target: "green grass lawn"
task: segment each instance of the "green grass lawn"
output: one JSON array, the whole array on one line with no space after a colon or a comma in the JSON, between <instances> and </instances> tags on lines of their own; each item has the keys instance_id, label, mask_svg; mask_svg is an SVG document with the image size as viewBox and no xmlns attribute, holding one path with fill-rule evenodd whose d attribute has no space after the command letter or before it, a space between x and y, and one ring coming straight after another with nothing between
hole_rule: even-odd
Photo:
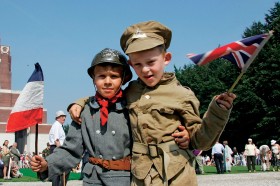
<instances>
[{"instance_id":1,"label":"green grass lawn","mask_svg":"<svg viewBox=\"0 0 280 186\"><path fill-rule=\"evenodd\" d=\"M230 173L226 173L229 174L244 173L248 173L248 171L247 166L232 166L231 172ZM217 174L216 167L212 166L204 166L204 170L206 175L209 174ZM260 166L256 166L256 170L259 171L260 171Z\"/></svg>"},{"instance_id":2,"label":"green grass lawn","mask_svg":"<svg viewBox=\"0 0 280 186\"><path fill-rule=\"evenodd\" d=\"M37 177L37 173L33 172L31 169L25 168L24 169L20 169L20 172L23 173L23 177L19 178L13 178L10 180L8 180L0 179L0 182L33 182L40 181ZM248 173L247 167L245 166L233 166L232 169L233 170L229 173L225 173L227 174L246 173ZM213 166L204 166L205 175L216 174L216 168ZM71 172L69 178L69 180L79 180L80 178L80 173L75 173ZM260 172L260 166L256 166L257 173L258 172ZM202 176L204 175L200 175L198 176Z\"/></svg>"},{"instance_id":3,"label":"green grass lawn","mask_svg":"<svg viewBox=\"0 0 280 186\"><path fill-rule=\"evenodd\" d=\"M37 173L33 172L31 169L27 168L24 168L19 170L21 171L19 172L23 173L23 177L19 178L13 178L10 180L5 180L2 178L0 178L0 182L33 182L40 181L37 177ZM80 173L77 173L71 172L68 180L79 180L80 176Z\"/></svg>"}]
</instances>

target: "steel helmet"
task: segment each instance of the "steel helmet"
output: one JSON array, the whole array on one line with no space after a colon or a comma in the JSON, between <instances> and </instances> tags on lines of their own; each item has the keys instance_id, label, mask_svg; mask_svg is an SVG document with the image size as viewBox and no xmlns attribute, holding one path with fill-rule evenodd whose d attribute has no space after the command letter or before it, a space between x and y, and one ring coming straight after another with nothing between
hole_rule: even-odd
<instances>
[{"instance_id":1,"label":"steel helmet","mask_svg":"<svg viewBox=\"0 0 280 186\"><path fill-rule=\"evenodd\" d=\"M128 64L127 61L126 57L120 52L116 50L108 48L105 48L97 54L95 56L92 61L91 66L87 71L90 77L93 78L92 76L92 72L93 72L95 66L104 63L110 63L120 65L122 65L124 69L123 72L124 73L123 78L123 85L130 81L132 77L132 73Z\"/></svg>"}]
</instances>

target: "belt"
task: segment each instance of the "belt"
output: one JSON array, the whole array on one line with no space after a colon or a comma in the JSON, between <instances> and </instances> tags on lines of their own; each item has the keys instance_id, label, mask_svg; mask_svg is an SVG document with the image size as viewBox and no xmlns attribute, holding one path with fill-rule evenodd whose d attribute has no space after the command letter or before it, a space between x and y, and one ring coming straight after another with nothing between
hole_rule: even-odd
<instances>
[{"instance_id":1,"label":"belt","mask_svg":"<svg viewBox=\"0 0 280 186\"><path fill-rule=\"evenodd\" d=\"M134 142L133 145L133 150L131 151L138 153L149 155L152 158L160 157L158 156L164 153L162 152L171 152L179 149L179 146L174 142L176 141L171 141L167 142L158 144L145 144L137 142Z\"/></svg>"},{"instance_id":2,"label":"belt","mask_svg":"<svg viewBox=\"0 0 280 186\"><path fill-rule=\"evenodd\" d=\"M168 185L167 170L170 160L170 158L167 152L171 152L179 149L179 146L174 142L176 141L171 141L167 142L158 144L146 144L135 142L133 144L133 149L132 151L134 152L143 154L148 155L152 158L155 158L162 154L163 156L163 160L164 174L163 172L164 185L166 186Z\"/></svg>"},{"instance_id":3,"label":"belt","mask_svg":"<svg viewBox=\"0 0 280 186\"><path fill-rule=\"evenodd\" d=\"M131 157L129 156L126 157L122 159L116 160L106 160L98 158L92 157L90 157L88 158L89 162L95 165L98 165L106 169L111 170L125 170L130 171L131 162L130 164Z\"/></svg>"}]
</instances>

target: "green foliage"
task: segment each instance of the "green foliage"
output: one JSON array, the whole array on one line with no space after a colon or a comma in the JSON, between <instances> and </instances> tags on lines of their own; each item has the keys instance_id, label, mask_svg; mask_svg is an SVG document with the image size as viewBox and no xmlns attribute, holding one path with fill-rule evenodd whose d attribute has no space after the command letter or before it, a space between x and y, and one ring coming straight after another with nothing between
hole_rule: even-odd
<instances>
[{"instance_id":1,"label":"green foliage","mask_svg":"<svg viewBox=\"0 0 280 186\"><path fill-rule=\"evenodd\" d=\"M249 137L253 138L254 142L259 146L263 144L268 144L271 139L279 140L280 126L279 118L280 110L280 71L279 67L280 51L280 3L277 2L273 8L265 16L266 23L255 22L249 27L245 29L243 36L246 37L263 33L266 33L270 30L274 29L274 34L245 73L233 91L238 96L234 103L234 107L229 121L220 139L227 139L231 146L236 146L240 152L244 150L244 145ZM178 79L182 85L190 87L194 91L201 103L201 117L207 109L209 103L214 95L219 94L228 90L238 76L239 72L236 67L226 60L218 59L204 66L186 65L182 68L175 68L175 72Z\"/></svg>"},{"instance_id":2,"label":"green foliage","mask_svg":"<svg viewBox=\"0 0 280 186\"><path fill-rule=\"evenodd\" d=\"M65 134L66 135L67 135L69 130L70 124L64 124L63 127Z\"/></svg>"}]
</instances>

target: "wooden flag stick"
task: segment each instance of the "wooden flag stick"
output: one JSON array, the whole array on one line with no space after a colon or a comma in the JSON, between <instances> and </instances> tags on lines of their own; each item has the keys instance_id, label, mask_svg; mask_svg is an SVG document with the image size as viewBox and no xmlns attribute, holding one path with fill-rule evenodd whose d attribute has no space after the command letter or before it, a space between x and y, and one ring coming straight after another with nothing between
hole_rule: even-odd
<instances>
[{"instance_id":1,"label":"wooden flag stick","mask_svg":"<svg viewBox=\"0 0 280 186\"><path fill-rule=\"evenodd\" d=\"M227 92L227 93L231 93L241 78L245 72L241 72L231 87Z\"/></svg>"},{"instance_id":2,"label":"wooden flag stick","mask_svg":"<svg viewBox=\"0 0 280 186\"><path fill-rule=\"evenodd\" d=\"M38 122L35 127L35 155L39 155L38 150ZM37 178L39 178L40 180L41 174L40 172L39 172L37 172Z\"/></svg>"},{"instance_id":3,"label":"wooden flag stick","mask_svg":"<svg viewBox=\"0 0 280 186\"><path fill-rule=\"evenodd\" d=\"M35 133L35 155L39 155L38 152L38 123L36 124Z\"/></svg>"}]
</instances>

